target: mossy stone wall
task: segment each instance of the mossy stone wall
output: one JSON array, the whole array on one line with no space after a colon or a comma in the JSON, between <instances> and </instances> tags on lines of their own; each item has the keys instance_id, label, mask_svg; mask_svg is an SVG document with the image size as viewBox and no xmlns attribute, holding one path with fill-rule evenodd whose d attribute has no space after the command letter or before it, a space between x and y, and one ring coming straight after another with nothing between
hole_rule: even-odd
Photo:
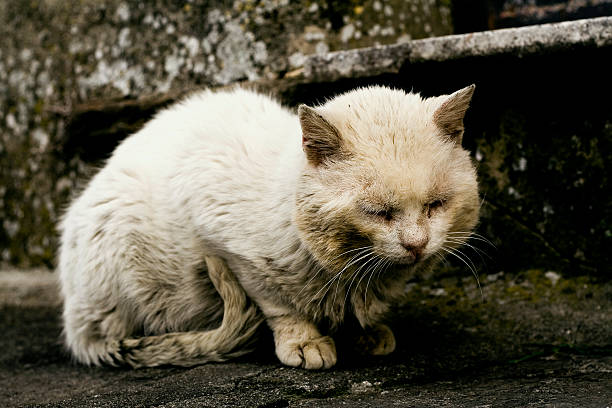
<instances>
[{"instance_id":1,"label":"mossy stone wall","mask_svg":"<svg viewBox=\"0 0 612 408\"><path fill-rule=\"evenodd\" d=\"M13 0L0 3L0 263L22 266L53 265L57 241L55 226L70 196L91 173L93 162L107 156L114 145L132 129L122 126L124 116L136 116L140 123L151 115L157 105L144 109L132 103L133 110L120 108L108 122L87 119L67 130L67 123L80 112L80 105L99 106L98 100L117 100L168 94L179 95L199 87L220 86L247 80L274 80L299 73L306 55L360 46L395 43L417 38L452 33L448 4L422 0L399 1L395 0L338 1L330 0L239 0L235 1L161 0L150 2L131 0ZM98 132L107 125L113 127L112 131Z\"/></svg>"}]
</instances>

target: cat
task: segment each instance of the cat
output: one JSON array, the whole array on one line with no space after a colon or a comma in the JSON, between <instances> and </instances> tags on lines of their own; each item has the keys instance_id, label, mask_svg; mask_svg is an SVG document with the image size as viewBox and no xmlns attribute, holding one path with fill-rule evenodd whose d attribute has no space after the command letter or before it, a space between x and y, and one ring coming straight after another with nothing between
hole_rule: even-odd
<instances>
[{"instance_id":1,"label":"cat","mask_svg":"<svg viewBox=\"0 0 612 408\"><path fill-rule=\"evenodd\" d=\"M476 171L468 152L462 148L463 120L474 90L474 84L451 94L431 98L379 86L360 88L338 96L315 108L300 104L296 115L267 96L239 88L225 91L201 91L158 113L143 129L125 139L64 214L59 227L61 238L58 273L64 305L63 316L65 344L79 362L89 365L128 365L135 368L165 365L188 366L232 358L250 351L259 326L265 321L272 331L277 358L285 365L314 369L330 368L338 361L333 335L342 323L352 319L360 324L359 342L370 355L391 354L396 344L392 330L382 322L392 304L403 296L406 280L418 271L430 269L448 252L465 243L479 218L479 201Z\"/></svg>"}]
</instances>

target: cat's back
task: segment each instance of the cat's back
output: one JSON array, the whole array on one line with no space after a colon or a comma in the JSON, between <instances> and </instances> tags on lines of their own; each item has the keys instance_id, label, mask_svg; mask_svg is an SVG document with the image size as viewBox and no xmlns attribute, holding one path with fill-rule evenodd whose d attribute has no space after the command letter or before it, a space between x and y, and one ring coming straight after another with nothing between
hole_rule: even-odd
<instances>
[{"instance_id":1,"label":"cat's back","mask_svg":"<svg viewBox=\"0 0 612 408\"><path fill-rule=\"evenodd\" d=\"M296 116L269 96L239 88L225 91L200 91L161 111L139 131L125 139L116 149L102 170L92 179L80 198L73 203L73 208L80 200L85 207L87 202L100 201L102 195L118 196L128 199L136 198L153 206L157 200L163 200L181 190L197 190L198 184L209 187L200 193L253 189L259 189L258 183L265 181L278 165L280 158L301 151L300 127Z\"/></svg>"},{"instance_id":2,"label":"cat's back","mask_svg":"<svg viewBox=\"0 0 612 408\"><path fill-rule=\"evenodd\" d=\"M192 157L204 158L210 156L216 159L227 158L229 163L251 158L256 154L262 159L272 156L281 148L295 140L299 146L300 129L296 116L269 96L240 88L225 91L201 91L162 111L139 132L125 140L115 153L117 157L127 156L128 160L133 161L135 154L152 162L166 158L170 160L185 159Z\"/></svg>"},{"instance_id":3,"label":"cat's back","mask_svg":"<svg viewBox=\"0 0 612 408\"><path fill-rule=\"evenodd\" d=\"M295 152L301 152L300 126L296 116L269 96L237 88L229 91L204 91L196 93L160 112L139 131L125 139L116 149L106 164L71 205L64 216L60 228L67 233L85 226L93 230L97 219L112 219L118 228L131 228L135 219L149 219L150 228L159 228L165 221L186 216L193 207L200 211L208 209L212 220L217 208L214 203L219 201L243 203L247 199L262 196L268 188L270 178L276 177L283 160L291 160ZM236 205L236 211L249 212Z\"/></svg>"}]
</instances>

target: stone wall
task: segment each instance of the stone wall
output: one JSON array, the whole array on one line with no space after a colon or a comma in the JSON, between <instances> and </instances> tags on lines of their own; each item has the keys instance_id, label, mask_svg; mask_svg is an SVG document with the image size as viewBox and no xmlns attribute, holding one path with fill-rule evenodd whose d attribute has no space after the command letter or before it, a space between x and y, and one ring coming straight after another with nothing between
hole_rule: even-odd
<instances>
[{"instance_id":1,"label":"stone wall","mask_svg":"<svg viewBox=\"0 0 612 408\"><path fill-rule=\"evenodd\" d=\"M0 262L21 266L52 265L57 242L54 227L69 197L92 172L92 165L107 156L118 141L141 124L161 105L197 87L220 86L241 81L274 80L299 74L307 55L364 46L405 42L411 39L451 33L450 8L446 3L427 0L369 0L365 1L303 0L290 2L286 0L186 1L158 0L153 2L108 0L13 0L0 3L0 179Z\"/></svg>"}]
</instances>

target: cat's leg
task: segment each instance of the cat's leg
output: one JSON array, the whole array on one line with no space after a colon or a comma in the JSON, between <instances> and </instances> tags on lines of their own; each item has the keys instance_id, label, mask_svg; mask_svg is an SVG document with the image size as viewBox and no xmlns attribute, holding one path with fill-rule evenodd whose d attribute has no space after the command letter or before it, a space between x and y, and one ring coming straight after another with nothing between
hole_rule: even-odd
<instances>
[{"instance_id":1,"label":"cat's leg","mask_svg":"<svg viewBox=\"0 0 612 408\"><path fill-rule=\"evenodd\" d=\"M389 308L388 303L383 302L370 293L370 298L366 297L361 294L354 294L352 300L355 314L363 330L358 335L356 342L359 351L363 353L374 355L386 355L391 353L395 350L396 344L395 336L392 331L387 325L380 322L380 319L387 313ZM367 306L365 302L367 299Z\"/></svg>"},{"instance_id":2,"label":"cat's leg","mask_svg":"<svg viewBox=\"0 0 612 408\"><path fill-rule=\"evenodd\" d=\"M122 338L132 333L134 329L129 323L133 320L123 314L111 300L98 299L93 301L77 296L71 296L65 300L63 318L64 324L63 333L67 347L71 350L76 360L87 365L99 365L104 364L115 365L119 363L110 351L113 347L107 339Z\"/></svg>"},{"instance_id":3,"label":"cat's leg","mask_svg":"<svg viewBox=\"0 0 612 408\"><path fill-rule=\"evenodd\" d=\"M366 326L363 330L363 332L359 334L355 343L359 351L362 353L373 355L385 355L389 354L395 350L396 344L395 336L392 331L387 325L381 323L377 323L370 326Z\"/></svg>"},{"instance_id":4,"label":"cat's leg","mask_svg":"<svg viewBox=\"0 0 612 408\"><path fill-rule=\"evenodd\" d=\"M109 339L123 338L137 331L138 323L124 298L117 295L118 281L117 266L123 260L119 251L110 250L109 242L117 243L118 239L113 236L106 240L106 230L90 225L81 214L69 213L64 228L57 272L63 299L63 335L65 344L77 361L87 365L117 364L109 352Z\"/></svg>"},{"instance_id":5,"label":"cat's leg","mask_svg":"<svg viewBox=\"0 0 612 408\"><path fill-rule=\"evenodd\" d=\"M274 334L275 348L277 356L282 363L289 366L311 369L326 369L332 367L337 362L335 343L331 337L322 335L314 324L293 314L287 309L264 303L260 305L266 317L266 319Z\"/></svg>"}]
</instances>

